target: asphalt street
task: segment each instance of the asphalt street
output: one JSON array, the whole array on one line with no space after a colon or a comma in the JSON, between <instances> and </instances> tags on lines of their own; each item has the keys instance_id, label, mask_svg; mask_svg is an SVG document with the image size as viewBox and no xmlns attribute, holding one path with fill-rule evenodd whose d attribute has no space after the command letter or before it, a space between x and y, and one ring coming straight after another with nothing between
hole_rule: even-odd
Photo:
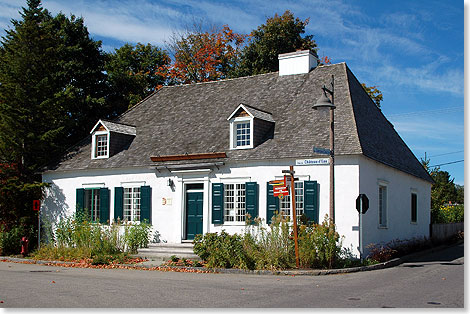
<instances>
[{"instance_id":1,"label":"asphalt street","mask_svg":"<svg viewBox=\"0 0 470 314\"><path fill-rule=\"evenodd\" d=\"M234 308L376 308L392 307L405 308L433 308L464 307L464 245L460 244L443 250L422 256L396 267L379 270L337 275L317 276L287 276L232 274L206 274L114 269L106 270L56 267L6 262L0 262L0 307L7 308L69 307L76 308L207 308L215 307Z\"/></svg>"}]
</instances>

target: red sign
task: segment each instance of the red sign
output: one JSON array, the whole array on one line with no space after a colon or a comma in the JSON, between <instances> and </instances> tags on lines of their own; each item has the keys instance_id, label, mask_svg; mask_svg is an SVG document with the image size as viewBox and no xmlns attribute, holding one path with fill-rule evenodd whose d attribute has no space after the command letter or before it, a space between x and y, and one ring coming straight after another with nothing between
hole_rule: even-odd
<instances>
[{"instance_id":1,"label":"red sign","mask_svg":"<svg viewBox=\"0 0 470 314\"><path fill-rule=\"evenodd\" d=\"M35 211L39 211L40 209L40 201L38 200L33 200L33 210Z\"/></svg>"},{"instance_id":2,"label":"red sign","mask_svg":"<svg viewBox=\"0 0 470 314\"><path fill-rule=\"evenodd\" d=\"M273 186L273 196L275 197L279 197L280 195L284 196L289 195L289 192L287 187L285 186Z\"/></svg>"}]
</instances>

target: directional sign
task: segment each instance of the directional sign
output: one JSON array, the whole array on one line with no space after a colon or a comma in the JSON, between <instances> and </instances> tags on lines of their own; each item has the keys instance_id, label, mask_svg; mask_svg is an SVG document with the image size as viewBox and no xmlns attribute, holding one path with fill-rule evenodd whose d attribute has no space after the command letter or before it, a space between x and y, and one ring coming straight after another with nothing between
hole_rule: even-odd
<instances>
[{"instance_id":1,"label":"directional sign","mask_svg":"<svg viewBox=\"0 0 470 314\"><path fill-rule=\"evenodd\" d=\"M317 154L324 155L330 155L331 153L330 149L323 148L317 147L313 147L313 152Z\"/></svg>"},{"instance_id":2,"label":"directional sign","mask_svg":"<svg viewBox=\"0 0 470 314\"><path fill-rule=\"evenodd\" d=\"M279 197L280 195L284 196L289 195L289 192L287 187L285 186L273 186L273 196L275 197Z\"/></svg>"}]
</instances>

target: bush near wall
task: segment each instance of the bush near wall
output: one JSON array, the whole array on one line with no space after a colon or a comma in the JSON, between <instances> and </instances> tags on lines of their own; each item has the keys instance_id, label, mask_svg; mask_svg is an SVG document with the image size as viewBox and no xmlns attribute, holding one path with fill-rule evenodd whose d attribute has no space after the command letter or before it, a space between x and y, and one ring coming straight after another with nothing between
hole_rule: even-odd
<instances>
[{"instance_id":1,"label":"bush near wall","mask_svg":"<svg viewBox=\"0 0 470 314\"><path fill-rule=\"evenodd\" d=\"M213 267L251 269L286 269L295 267L295 248L292 225L280 215L273 216L271 225L267 226L263 225L260 220L255 220L255 224L248 224L243 235L230 235L223 231L219 233L207 233L203 235L197 235L194 240L194 252L202 259L206 261L208 267ZM335 231L335 225L330 223L327 216L322 224L302 225L298 227L299 258L301 268L331 268L344 262L341 247L340 235Z\"/></svg>"},{"instance_id":2,"label":"bush near wall","mask_svg":"<svg viewBox=\"0 0 470 314\"><path fill-rule=\"evenodd\" d=\"M54 233L53 241L47 245L45 245L32 256L36 259L44 259L70 261L74 261L84 259L92 259L94 263L101 264L106 264L112 261L120 261L125 260L128 255L137 253L138 248L148 246L150 238L151 225L147 223L132 224L125 222L114 223L109 226L90 222L88 218L79 214L63 219L58 223Z\"/></svg>"},{"instance_id":3,"label":"bush near wall","mask_svg":"<svg viewBox=\"0 0 470 314\"><path fill-rule=\"evenodd\" d=\"M460 205L442 205L437 208L433 208L431 211L431 219L432 223L451 223L464 222L464 204Z\"/></svg>"}]
</instances>

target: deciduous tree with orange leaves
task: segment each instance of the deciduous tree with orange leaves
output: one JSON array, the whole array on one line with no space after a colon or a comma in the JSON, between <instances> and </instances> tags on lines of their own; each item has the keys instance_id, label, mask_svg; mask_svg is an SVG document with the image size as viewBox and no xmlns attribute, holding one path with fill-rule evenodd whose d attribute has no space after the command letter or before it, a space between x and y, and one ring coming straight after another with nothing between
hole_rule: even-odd
<instances>
[{"instance_id":1,"label":"deciduous tree with orange leaves","mask_svg":"<svg viewBox=\"0 0 470 314\"><path fill-rule=\"evenodd\" d=\"M216 29L212 31L202 31L198 29L188 32L186 34L174 37L169 45L173 53L173 63L169 66L160 67L159 73L163 75L167 73L169 80L168 84L183 84L212 81L231 77L231 73L237 66L239 62L241 49L245 39L245 35L236 33L226 25L220 29Z\"/></svg>"}]
</instances>

